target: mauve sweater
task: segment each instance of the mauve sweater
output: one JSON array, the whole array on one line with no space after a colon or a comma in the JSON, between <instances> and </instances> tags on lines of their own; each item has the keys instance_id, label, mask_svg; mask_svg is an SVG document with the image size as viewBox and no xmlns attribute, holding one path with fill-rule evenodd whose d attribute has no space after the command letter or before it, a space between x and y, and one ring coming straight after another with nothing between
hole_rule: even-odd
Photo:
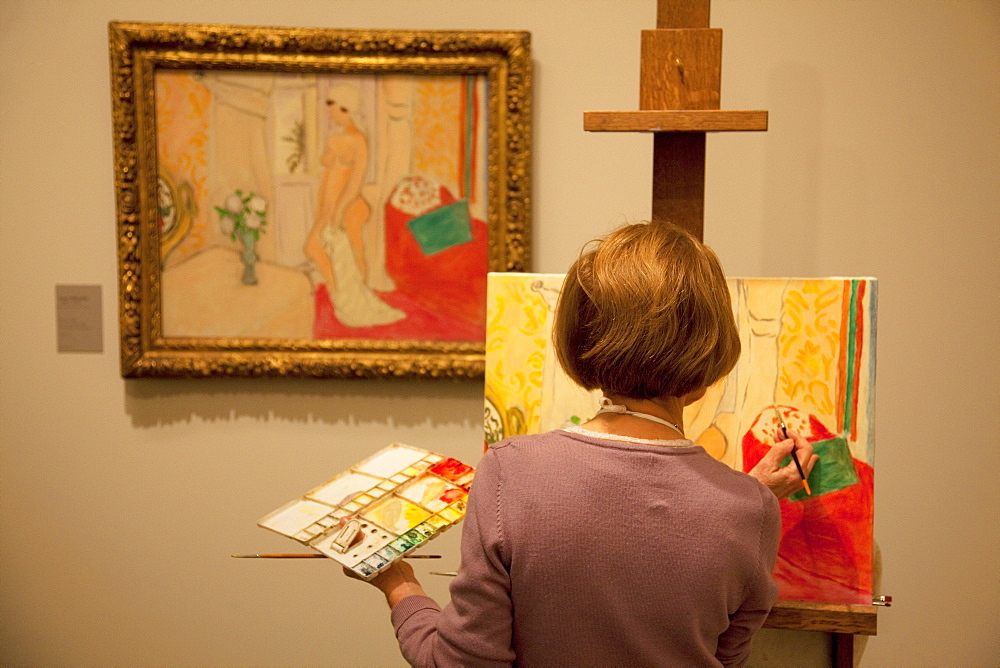
<instances>
[{"instance_id":1,"label":"mauve sweater","mask_svg":"<svg viewBox=\"0 0 1000 668\"><path fill-rule=\"evenodd\" d=\"M742 664L747 658L752 640L776 598L777 587L771 576L778 544L780 519L778 501L766 487L747 475L728 468L688 441L617 441L589 432L556 431L540 435L513 437L491 447L478 466L463 527L461 568L450 589L451 601L443 610L428 596L409 596L392 607L392 621L404 657L415 666L700 666Z\"/></svg>"}]
</instances>

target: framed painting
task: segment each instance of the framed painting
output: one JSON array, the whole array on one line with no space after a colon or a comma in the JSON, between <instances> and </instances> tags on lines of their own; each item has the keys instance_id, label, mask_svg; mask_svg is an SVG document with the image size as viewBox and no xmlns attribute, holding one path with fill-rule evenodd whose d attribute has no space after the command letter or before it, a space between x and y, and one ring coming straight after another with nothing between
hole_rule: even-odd
<instances>
[{"instance_id":1,"label":"framed painting","mask_svg":"<svg viewBox=\"0 0 1000 668\"><path fill-rule=\"evenodd\" d=\"M278 376L336 378L482 378L484 365L487 272L527 270L530 241L531 56L529 32L339 30L113 22L109 24L119 269L121 371L124 377Z\"/></svg>"}]
</instances>

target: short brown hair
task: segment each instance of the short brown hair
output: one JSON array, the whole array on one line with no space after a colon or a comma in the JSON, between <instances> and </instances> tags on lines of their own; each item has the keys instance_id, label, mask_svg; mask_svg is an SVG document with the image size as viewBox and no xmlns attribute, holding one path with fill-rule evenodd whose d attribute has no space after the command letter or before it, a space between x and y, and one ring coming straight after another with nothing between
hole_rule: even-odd
<instances>
[{"instance_id":1,"label":"short brown hair","mask_svg":"<svg viewBox=\"0 0 1000 668\"><path fill-rule=\"evenodd\" d=\"M588 390L600 389L609 395L640 399L683 395L708 387L728 373L735 365L740 353L740 343L723 270L715 253L686 231L668 222L626 224L589 249L585 248L566 275L557 306L553 330L554 345L561 366L572 379Z\"/></svg>"}]
</instances>

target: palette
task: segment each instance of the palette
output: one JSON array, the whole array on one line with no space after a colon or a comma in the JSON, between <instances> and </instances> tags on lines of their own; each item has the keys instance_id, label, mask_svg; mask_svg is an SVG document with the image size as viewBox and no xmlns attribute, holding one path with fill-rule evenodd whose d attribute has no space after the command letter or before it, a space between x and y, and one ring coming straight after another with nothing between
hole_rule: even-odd
<instances>
[{"instance_id":1,"label":"palette","mask_svg":"<svg viewBox=\"0 0 1000 668\"><path fill-rule=\"evenodd\" d=\"M464 517L468 492L474 476L474 468L455 459L403 444L392 444L310 491L260 519L258 525L308 545L345 566L364 579L370 579L390 564L457 523Z\"/></svg>"}]
</instances>

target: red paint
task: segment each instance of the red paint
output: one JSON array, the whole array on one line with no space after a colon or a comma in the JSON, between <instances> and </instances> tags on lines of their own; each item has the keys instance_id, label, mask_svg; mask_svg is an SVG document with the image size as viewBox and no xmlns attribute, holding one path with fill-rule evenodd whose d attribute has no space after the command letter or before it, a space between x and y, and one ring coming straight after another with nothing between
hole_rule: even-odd
<instances>
[{"instance_id":1,"label":"red paint","mask_svg":"<svg viewBox=\"0 0 1000 668\"><path fill-rule=\"evenodd\" d=\"M406 224L414 217L386 204L386 242L387 246L386 269L396 283L398 291L410 296L429 311L457 321L476 326L479 332L479 341L485 340L486 294L486 273L488 269L488 231L486 223L480 220L471 219L472 240L428 256L424 255ZM457 200L443 185L440 189L441 205L449 205Z\"/></svg>"},{"instance_id":2,"label":"red paint","mask_svg":"<svg viewBox=\"0 0 1000 668\"><path fill-rule=\"evenodd\" d=\"M336 339L343 338L385 340L481 341L484 335L482 328L460 320L427 310L424 304L401 292L379 293L379 297L389 305L404 311L408 315L403 320L386 325L362 327L350 327L340 323L328 296L326 285L321 283L316 290L313 335L317 339Z\"/></svg>"},{"instance_id":3,"label":"red paint","mask_svg":"<svg viewBox=\"0 0 1000 668\"><path fill-rule=\"evenodd\" d=\"M872 599L873 515L873 467L854 458L853 463L860 481L843 489L795 502L780 500L782 524L780 544L774 574L779 586L779 599L830 603L870 604ZM758 417L743 439L743 471L751 470L771 447L760 440L777 431L774 409L769 409ZM799 433L811 443L835 436L814 416L804 414L794 408L782 406L781 410L788 428Z\"/></svg>"},{"instance_id":4,"label":"red paint","mask_svg":"<svg viewBox=\"0 0 1000 668\"><path fill-rule=\"evenodd\" d=\"M438 463L429 470L431 472L462 487L467 488L472 482L474 471L472 467L462 463L452 458L448 458Z\"/></svg>"},{"instance_id":5,"label":"red paint","mask_svg":"<svg viewBox=\"0 0 1000 668\"><path fill-rule=\"evenodd\" d=\"M466 493L463 489L457 488L453 488L444 492L439 498L441 501L449 504L462 498Z\"/></svg>"}]
</instances>

